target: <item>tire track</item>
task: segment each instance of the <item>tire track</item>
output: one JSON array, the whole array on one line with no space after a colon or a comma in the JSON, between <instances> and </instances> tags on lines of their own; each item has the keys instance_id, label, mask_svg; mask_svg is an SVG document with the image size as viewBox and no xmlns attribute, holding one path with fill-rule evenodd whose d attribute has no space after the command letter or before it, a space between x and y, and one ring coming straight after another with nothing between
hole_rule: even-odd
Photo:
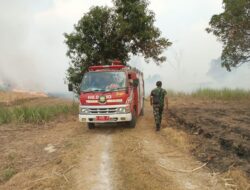
<instances>
[{"instance_id":1,"label":"tire track","mask_svg":"<svg viewBox=\"0 0 250 190\"><path fill-rule=\"evenodd\" d=\"M81 189L88 190L112 190L112 179L111 175L112 169L112 162L110 154L110 150L112 146L112 134L92 134L93 136L86 147L80 165L75 174L76 178L76 189L83 190Z\"/></svg>"}]
</instances>

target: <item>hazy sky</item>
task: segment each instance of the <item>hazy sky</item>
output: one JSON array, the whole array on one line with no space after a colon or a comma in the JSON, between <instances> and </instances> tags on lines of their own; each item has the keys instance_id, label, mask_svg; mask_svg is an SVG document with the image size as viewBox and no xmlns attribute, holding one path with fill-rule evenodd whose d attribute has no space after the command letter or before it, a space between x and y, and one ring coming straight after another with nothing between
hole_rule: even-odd
<instances>
[{"instance_id":1,"label":"hazy sky","mask_svg":"<svg viewBox=\"0 0 250 190\"><path fill-rule=\"evenodd\" d=\"M111 0L42 0L38 1L30 0L12 0L6 1L0 0L0 81L7 80L15 84L20 88L38 90L49 92L64 92L68 89L64 83L65 74L69 61L65 55L67 46L64 43L63 33L68 33L73 30L73 26L91 6L98 5L112 5ZM250 80L248 80L250 75L250 70L249 66L245 66L236 71L226 75L225 80L218 81L218 78L211 74L212 60L218 59L221 53L221 45L214 36L205 32L207 26L211 16L222 11L222 0L151 0L150 9L154 11L156 15L156 24L162 32L163 36L168 38L175 44L165 52L168 58L167 62L161 66L157 66L153 63L146 64L140 57L135 57L131 60L131 64L141 69L145 74L145 78L158 74L162 79L165 87L181 90L190 90L201 87L234 87L246 88L250 87Z\"/></svg>"}]
</instances>

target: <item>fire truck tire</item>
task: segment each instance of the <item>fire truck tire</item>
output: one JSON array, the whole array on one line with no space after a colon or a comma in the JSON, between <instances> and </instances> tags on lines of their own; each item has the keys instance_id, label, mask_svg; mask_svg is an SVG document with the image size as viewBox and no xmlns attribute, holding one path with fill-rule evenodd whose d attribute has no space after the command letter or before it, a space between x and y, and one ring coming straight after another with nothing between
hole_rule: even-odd
<instances>
[{"instance_id":1,"label":"fire truck tire","mask_svg":"<svg viewBox=\"0 0 250 190\"><path fill-rule=\"evenodd\" d=\"M95 124L93 123L87 123L89 129L94 129L95 128Z\"/></svg>"},{"instance_id":2,"label":"fire truck tire","mask_svg":"<svg viewBox=\"0 0 250 190\"><path fill-rule=\"evenodd\" d=\"M129 123L129 127L131 128L135 128L136 124L136 118L135 113L132 113L132 119Z\"/></svg>"},{"instance_id":3,"label":"fire truck tire","mask_svg":"<svg viewBox=\"0 0 250 190\"><path fill-rule=\"evenodd\" d=\"M144 106L143 106L140 113L140 116L144 116Z\"/></svg>"},{"instance_id":4,"label":"fire truck tire","mask_svg":"<svg viewBox=\"0 0 250 190\"><path fill-rule=\"evenodd\" d=\"M144 116L144 100L143 98L142 110L141 108L140 116Z\"/></svg>"}]
</instances>

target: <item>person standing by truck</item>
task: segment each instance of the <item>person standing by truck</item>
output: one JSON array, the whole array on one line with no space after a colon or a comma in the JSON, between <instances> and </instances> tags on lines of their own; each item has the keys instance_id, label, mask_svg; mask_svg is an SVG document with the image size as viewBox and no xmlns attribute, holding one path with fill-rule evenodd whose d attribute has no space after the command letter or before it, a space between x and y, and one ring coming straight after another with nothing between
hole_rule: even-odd
<instances>
[{"instance_id":1,"label":"person standing by truck","mask_svg":"<svg viewBox=\"0 0 250 190\"><path fill-rule=\"evenodd\" d=\"M156 84L156 88L151 91L150 99L150 103L152 107L153 105L153 111L156 127L156 131L159 131L161 126L162 115L164 108L164 102L166 105L166 109L168 109L168 100L166 96L167 93L165 89L162 88L162 83L161 81L157 81Z\"/></svg>"}]
</instances>

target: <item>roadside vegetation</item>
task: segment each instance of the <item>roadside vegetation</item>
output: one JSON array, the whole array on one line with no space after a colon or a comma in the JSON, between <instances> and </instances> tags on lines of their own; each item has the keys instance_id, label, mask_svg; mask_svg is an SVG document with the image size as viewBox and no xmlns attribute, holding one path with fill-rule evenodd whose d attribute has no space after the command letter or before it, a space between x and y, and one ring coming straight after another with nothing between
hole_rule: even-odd
<instances>
[{"instance_id":1,"label":"roadside vegetation","mask_svg":"<svg viewBox=\"0 0 250 190\"><path fill-rule=\"evenodd\" d=\"M7 168L0 173L0 182L4 182L9 180L9 179L13 176L18 172L14 169L16 168L10 168L12 167L8 168Z\"/></svg>"},{"instance_id":2,"label":"roadside vegetation","mask_svg":"<svg viewBox=\"0 0 250 190\"><path fill-rule=\"evenodd\" d=\"M0 107L0 125L9 123L13 122L20 123L32 123L39 124L47 122L62 114L78 113L78 106L77 104L73 104L71 105L64 105L44 106L38 106L34 107L23 106L11 108L5 107Z\"/></svg>"},{"instance_id":3,"label":"roadside vegetation","mask_svg":"<svg viewBox=\"0 0 250 190\"><path fill-rule=\"evenodd\" d=\"M171 97L191 97L204 99L217 100L238 100L249 99L250 97L250 92L249 90L237 89L231 89L227 88L219 89L203 88L205 89L199 89L190 93L181 92L170 90L168 90L168 95Z\"/></svg>"}]
</instances>

